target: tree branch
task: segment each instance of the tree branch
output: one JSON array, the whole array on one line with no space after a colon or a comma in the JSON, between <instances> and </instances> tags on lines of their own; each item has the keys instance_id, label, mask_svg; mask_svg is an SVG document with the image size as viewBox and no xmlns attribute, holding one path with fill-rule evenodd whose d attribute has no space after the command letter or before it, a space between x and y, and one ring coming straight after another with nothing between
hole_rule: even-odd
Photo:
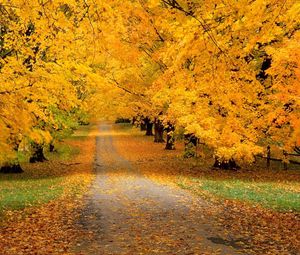
<instances>
[{"instance_id":1,"label":"tree branch","mask_svg":"<svg viewBox=\"0 0 300 255\"><path fill-rule=\"evenodd\" d=\"M205 33L207 33L209 37L213 43L219 50L221 52L227 55L225 51L221 48L211 31L210 27L206 24L202 17L198 18L192 11L188 11L186 10L181 6L179 4L176 0L162 0L165 4L184 13L185 15L193 18L199 22Z\"/></svg>"},{"instance_id":2,"label":"tree branch","mask_svg":"<svg viewBox=\"0 0 300 255\"><path fill-rule=\"evenodd\" d=\"M154 23L153 19L150 17L149 18L149 20L156 34L161 42L165 42L165 40L159 32L157 28ZM139 1L141 5L144 10L148 15L149 16L150 16L150 15L150 11L147 9L142 1L143 0L141 0Z\"/></svg>"},{"instance_id":3,"label":"tree branch","mask_svg":"<svg viewBox=\"0 0 300 255\"><path fill-rule=\"evenodd\" d=\"M145 97L145 95L143 94L137 93L132 91L128 89L123 87L124 86L121 86L119 82L113 77L114 78L110 79L117 87L121 89L127 93L137 96L141 97Z\"/></svg>"},{"instance_id":4,"label":"tree branch","mask_svg":"<svg viewBox=\"0 0 300 255\"><path fill-rule=\"evenodd\" d=\"M25 89L33 86L35 84L33 83L29 83L31 84L22 87L16 88L12 90L8 91L0 91L0 95L11 94L17 93L19 91L23 89Z\"/></svg>"}]
</instances>

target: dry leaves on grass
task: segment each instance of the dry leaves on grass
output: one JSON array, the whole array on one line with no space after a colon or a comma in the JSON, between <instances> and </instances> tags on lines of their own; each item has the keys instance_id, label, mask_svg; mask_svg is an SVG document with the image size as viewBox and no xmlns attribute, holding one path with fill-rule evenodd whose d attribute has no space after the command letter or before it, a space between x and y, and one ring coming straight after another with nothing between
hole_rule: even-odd
<instances>
[{"instance_id":1,"label":"dry leaves on grass","mask_svg":"<svg viewBox=\"0 0 300 255\"><path fill-rule=\"evenodd\" d=\"M64 190L62 196L58 199L38 207L30 207L20 211L6 211L5 221L1 223L0 236L0 247L1 255L30 255L67 254L71 254L70 249L75 240L80 237L81 233L76 229L74 223L78 218L79 209L82 205L82 195L93 179L93 175L92 171L95 146L95 139L91 136L84 140L75 140L69 141L70 144L81 149L81 153L70 161L64 162L46 162L37 164L33 166L26 166L25 171L27 167L32 167L54 172L59 176L66 176L62 185Z\"/></svg>"},{"instance_id":2,"label":"dry leaves on grass","mask_svg":"<svg viewBox=\"0 0 300 255\"><path fill-rule=\"evenodd\" d=\"M299 254L300 248L300 242L299 238L300 230L300 215L295 213L282 213L266 209L259 206L251 206L240 201L228 200L224 200L222 204L215 202L212 209L210 208L211 217L217 219L219 226L225 229L228 236L239 236L241 239L244 247L251 250L253 254L287 254L285 255Z\"/></svg>"},{"instance_id":3,"label":"dry leaves on grass","mask_svg":"<svg viewBox=\"0 0 300 255\"><path fill-rule=\"evenodd\" d=\"M209 222L215 222L220 231L220 239L216 241L234 244L240 246L249 254L299 254L300 248L300 217L299 213L287 212L279 212L256 205L234 200L221 199L205 192L199 193L199 190L195 190L199 195L210 199L210 204L203 213ZM232 179L250 180L260 182L276 181L278 185L286 190L298 190L297 186L289 187L289 182L300 182L299 173L292 172L288 175L282 171L258 171L252 167L237 172L225 171L211 171L212 159L205 159L200 163L193 160L186 160L182 159L183 145L179 143L176 151L166 151L162 149L164 145L153 143L152 138L139 135L131 136L121 130L115 129L119 132L118 139L114 140L116 148L121 155L132 162L139 170L142 174L151 178L156 181L178 184L178 179L190 182L191 179L205 177L213 180ZM191 183L191 187L196 184Z\"/></svg>"}]
</instances>

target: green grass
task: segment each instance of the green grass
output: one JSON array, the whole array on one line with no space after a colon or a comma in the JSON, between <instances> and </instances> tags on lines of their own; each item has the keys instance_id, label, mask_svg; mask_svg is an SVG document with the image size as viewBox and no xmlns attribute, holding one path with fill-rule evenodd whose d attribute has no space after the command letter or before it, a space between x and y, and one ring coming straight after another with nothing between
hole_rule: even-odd
<instances>
[{"instance_id":1,"label":"green grass","mask_svg":"<svg viewBox=\"0 0 300 255\"><path fill-rule=\"evenodd\" d=\"M0 218L5 210L18 210L30 206L36 206L50 201L56 199L62 195L64 190L64 180L69 176L60 170L60 162L70 160L75 156L80 153L80 149L62 142L55 145L56 151L53 153L45 152L46 157L50 162L42 164L33 164L25 163L22 161L24 169L24 173L18 174L0 174ZM66 138L72 140L83 139L87 137L89 131L89 127L85 126L77 131L73 137Z\"/></svg>"},{"instance_id":2,"label":"green grass","mask_svg":"<svg viewBox=\"0 0 300 255\"><path fill-rule=\"evenodd\" d=\"M91 124L87 125L80 126L80 128L73 133L69 138L69 139L76 140L80 140L85 139L88 135L91 129L92 125L93 124Z\"/></svg>"},{"instance_id":3,"label":"green grass","mask_svg":"<svg viewBox=\"0 0 300 255\"><path fill-rule=\"evenodd\" d=\"M64 144L60 143L55 146L55 152L53 153L46 152L45 154L47 159L52 160L58 160L56 159L63 160L68 160L72 158L80 153L80 149L78 148L73 147L67 144ZM78 139L77 137L76 139ZM80 139L82 139L81 137Z\"/></svg>"},{"instance_id":4,"label":"green grass","mask_svg":"<svg viewBox=\"0 0 300 255\"><path fill-rule=\"evenodd\" d=\"M2 176L0 178L0 213L4 210L11 210L22 209L29 206L33 206L49 202L49 201L58 197L62 194L63 188L61 184L64 178L60 177L53 178L35 179L30 179L29 176L24 173L22 178L14 177L10 175Z\"/></svg>"},{"instance_id":5,"label":"green grass","mask_svg":"<svg viewBox=\"0 0 300 255\"><path fill-rule=\"evenodd\" d=\"M276 182L256 182L252 181L232 180L213 180L192 178L191 181L193 182L184 182L182 181L178 182L178 185L183 188L193 190L197 192L207 192L221 198L238 200L261 205L261 206L274 209L278 211L300 211L300 193L296 192L290 191L286 189L278 187Z\"/></svg>"}]
</instances>

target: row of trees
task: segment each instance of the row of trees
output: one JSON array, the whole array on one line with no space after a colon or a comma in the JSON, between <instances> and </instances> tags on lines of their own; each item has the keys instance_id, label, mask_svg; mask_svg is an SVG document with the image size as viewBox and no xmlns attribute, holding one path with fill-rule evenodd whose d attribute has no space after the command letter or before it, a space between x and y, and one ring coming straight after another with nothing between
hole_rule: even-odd
<instances>
[{"instance_id":1,"label":"row of trees","mask_svg":"<svg viewBox=\"0 0 300 255\"><path fill-rule=\"evenodd\" d=\"M70 116L77 121L83 111L102 117L122 116L128 118L144 116L158 128L167 127L177 130L184 129L185 133L195 137L213 149L219 162L240 161L252 162L254 155L262 153L267 144L289 150L300 145L299 87L300 71L299 67L300 15L300 4L294 0L241 0L237 1L223 0L187 0L133 0L129 1L71 0L36 0L28 2L21 0L4 0L0 5L0 22L1 26L0 45L1 62L0 123L2 132L0 142L1 162L7 162L14 158L21 145L30 143L47 144L56 137L57 119L62 120L61 115Z\"/></svg>"},{"instance_id":2,"label":"row of trees","mask_svg":"<svg viewBox=\"0 0 300 255\"><path fill-rule=\"evenodd\" d=\"M21 172L22 170L19 164L20 157L27 156L31 162L41 161L45 159L43 152L44 147L49 147L50 152L54 150L55 141L61 139L69 134L80 124L88 121L85 103L87 96L92 92L85 75L81 63L84 59L78 57L77 49L83 47L82 42L77 39L80 35L80 21L70 20L70 11L67 5L55 3L51 1L1 1L0 6L0 129L0 164L2 172ZM78 6L77 14L72 14L76 20L81 15L84 6Z\"/></svg>"},{"instance_id":3,"label":"row of trees","mask_svg":"<svg viewBox=\"0 0 300 255\"><path fill-rule=\"evenodd\" d=\"M135 8L127 7L128 12L122 14L126 31L121 42L127 47L131 47L133 56L122 63L128 72L124 78L124 69L116 71L114 82L129 91L124 99L133 111L128 111L128 115L147 116L154 124L158 120L162 120L166 128L172 126L179 130L184 129L187 135L194 136L213 149L219 163L240 161L251 162L256 154L263 153L265 148L269 145L290 151L299 145L299 69L300 4L295 1L175 1L135 1L130 3ZM139 60L138 64L132 61L137 54Z\"/></svg>"}]
</instances>

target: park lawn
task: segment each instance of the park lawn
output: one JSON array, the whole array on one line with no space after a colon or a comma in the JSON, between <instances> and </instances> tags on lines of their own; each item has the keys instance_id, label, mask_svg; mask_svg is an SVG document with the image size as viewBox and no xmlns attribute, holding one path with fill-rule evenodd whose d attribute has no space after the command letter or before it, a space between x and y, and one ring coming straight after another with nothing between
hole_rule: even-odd
<instances>
[{"instance_id":1,"label":"park lawn","mask_svg":"<svg viewBox=\"0 0 300 255\"><path fill-rule=\"evenodd\" d=\"M177 183L180 187L191 190L201 195L211 198L215 198L221 201L225 199L239 201L247 203L252 206L259 206L281 212L300 212L300 165L290 165L290 170L283 171L281 162L271 162L271 169L266 169L266 162L262 160L258 160L254 165L244 165L241 170L236 171L224 170L217 170L210 168L214 161L208 160L209 163L205 162L207 157L197 159L193 159L194 166L190 167L191 174L187 176L182 175L177 178Z\"/></svg>"},{"instance_id":2,"label":"park lawn","mask_svg":"<svg viewBox=\"0 0 300 255\"><path fill-rule=\"evenodd\" d=\"M41 205L53 200L60 198L67 190L71 191L75 194L80 192L81 184L75 186L76 183L75 178L68 178L71 176L75 177L78 173L78 167L68 167L78 157L81 150L80 144L86 142L91 126L83 126L71 136L62 142L60 142L55 145L56 150L54 153L44 152L48 161L34 164L26 163L21 164L25 172L21 174L0 174L0 218L6 211L23 209L27 207Z\"/></svg>"},{"instance_id":3,"label":"park lawn","mask_svg":"<svg viewBox=\"0 0 300 255\"><path fill-rule=\"evenodd\" d=\"M21 178L17 178L13 177L9 178L1 178L0 185L0 211L9 210L22 209L26 207L41 204L46 203L60 196L63 192L62 183L64 179L63 177L49 177L42 179L29 179L33 177L26 174L24 174Z\"/></svg>"},{"instance_id":4,"label":"park lawn","mask_svg":"<svg viewBox=\"0 0 300 255\"><path fill-rule=\"evenodd\" d=\"M213 180L198 178L190 178L188 182L184 177L178 184L182 188L191 190L199 194L213 195L220 199L230 199L242 201L253 204L261 205L261 206L279 211L291 211L300 212L300 192L295 191L288 189L291 187L277 187L281 185L275 182L257 182L253 181L231 180ZM290 181L289 186L298 187L299 183Z\"/></svg>"}]
</instances>

